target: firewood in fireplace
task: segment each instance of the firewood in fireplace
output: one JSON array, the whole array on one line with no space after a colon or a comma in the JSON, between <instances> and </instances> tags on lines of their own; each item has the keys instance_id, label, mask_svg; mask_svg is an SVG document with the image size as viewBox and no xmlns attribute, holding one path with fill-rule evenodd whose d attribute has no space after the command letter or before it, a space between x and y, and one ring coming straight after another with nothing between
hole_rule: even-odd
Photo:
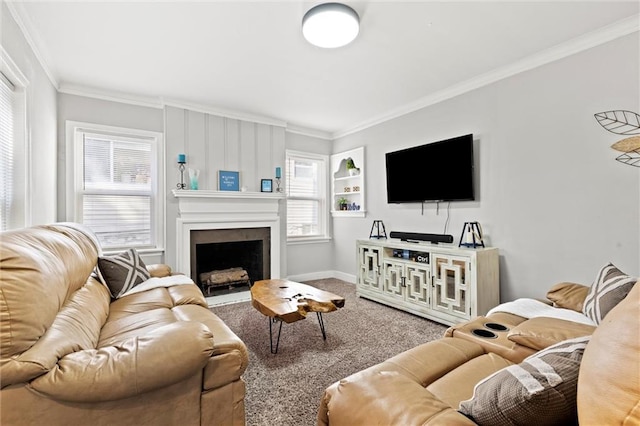
<instances>
[{"instance_id":1,"label":"firewood in fireplace","mask_svg":"<svg viewBox=\"0 0 640 426\"><path fill-rule=\"evenodd\" d=\"M217 270L201 273L199 277L201 282L204 286L213 287L249 283L249 277L247 272L244 268L237 267L221 270Z\"/></svg>"}]
</instances>

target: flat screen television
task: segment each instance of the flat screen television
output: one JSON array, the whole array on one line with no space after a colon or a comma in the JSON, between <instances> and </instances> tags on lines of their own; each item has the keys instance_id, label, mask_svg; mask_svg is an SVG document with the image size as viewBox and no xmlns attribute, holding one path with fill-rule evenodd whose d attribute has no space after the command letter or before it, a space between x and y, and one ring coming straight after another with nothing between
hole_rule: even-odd
<instances>
[{"instance_id":1,"label":"flat screen television","mask_svg":"<svg viewBox=\"0 0 640 426\"><path fill-rule=\"evenodd\" d=\"M473 134L469 134L461 136L392 152L386 153L386 171L387 199L388 203L400 203L474 200L474 177Z\"/></svg>"}]
</instances>

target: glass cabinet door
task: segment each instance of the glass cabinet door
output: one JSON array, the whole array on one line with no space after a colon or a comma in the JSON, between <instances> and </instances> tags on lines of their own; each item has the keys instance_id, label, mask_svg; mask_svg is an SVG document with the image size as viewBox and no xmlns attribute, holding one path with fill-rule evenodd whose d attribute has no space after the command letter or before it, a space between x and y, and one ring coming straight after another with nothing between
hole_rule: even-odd
<instances>
[{"instance_id":1,"label":"glass cabinet door","mask_svg":"<svg viewBox=\"0 0 640 426\"><path fill-rule=\"evenodd\" d=\"M469 286L468 282L470 278L470 262L469 258L454 256L432 254L433 276L433 293L432 308L441 311L466 319L470 319L470 311L468 303Z\"/></svg>"},{"instance_id":2,"label":"glass cabinet door","mask_svg":"<svg viewBox=\"0 0 640 426\"><path fill-rule=\"evenodd\" d=\"M358 278L360 286L364 289L377 291L381 291L380 277L381 271L381 262L382 258L381 253L382 248L363 245L361 245L358 250L359 262L359 269Z\"/></svg>"}]
</instances>

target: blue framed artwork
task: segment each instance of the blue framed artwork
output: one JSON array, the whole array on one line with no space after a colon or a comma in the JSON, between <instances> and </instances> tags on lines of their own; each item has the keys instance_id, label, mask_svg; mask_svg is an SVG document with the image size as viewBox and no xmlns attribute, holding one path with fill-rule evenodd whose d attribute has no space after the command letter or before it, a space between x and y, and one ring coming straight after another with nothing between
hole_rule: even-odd
<instances>
[{"instance_id":1,"label":"blue framed artwork","mask_svg":"<svg viewBox=\"0 0 640 426\"><path fill-rule=\"evenodd\" d=\"M261 179L261 192L273 192L272 181L272 179Z\"/></svg>"},{"instance_id":2,"label":"blue framed artwork","mask_svg":"<svg viewBox=\"0 0 640 426\"><path fill-rule=\"evenodd\" d=\"M240 187L239 184L239 171L229 171L219 170L219 180L218 178L219 185L219 191L239 191Z\"/></svg>"}]
</instances>

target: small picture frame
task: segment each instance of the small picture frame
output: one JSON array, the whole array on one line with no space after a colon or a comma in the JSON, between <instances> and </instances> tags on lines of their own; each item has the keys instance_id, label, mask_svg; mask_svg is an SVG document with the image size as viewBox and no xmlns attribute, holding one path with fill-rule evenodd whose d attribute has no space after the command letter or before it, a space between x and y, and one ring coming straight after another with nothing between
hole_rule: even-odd
<instances>
[{"instance_id":1,"label":"small picture frame","mask_svg":"<svg viewBox=\"0 0 640 426\"><path fill-rule=\"evenodd\" d=\"M220 170L218 175L219 179L218 178L219 184L219 191L240 191L239 182L239 171L228 171Z\"/></svg>"},{"instance_id":2,"label":"small picture frame","mask_svg":"<svg viewBox=\"0 0 640 426\"><path fill-rule=\"evenodd\" d=\"M273 183L272 179L261 179L261 192L273 192Z\"/></svg>"}]
</instances>

